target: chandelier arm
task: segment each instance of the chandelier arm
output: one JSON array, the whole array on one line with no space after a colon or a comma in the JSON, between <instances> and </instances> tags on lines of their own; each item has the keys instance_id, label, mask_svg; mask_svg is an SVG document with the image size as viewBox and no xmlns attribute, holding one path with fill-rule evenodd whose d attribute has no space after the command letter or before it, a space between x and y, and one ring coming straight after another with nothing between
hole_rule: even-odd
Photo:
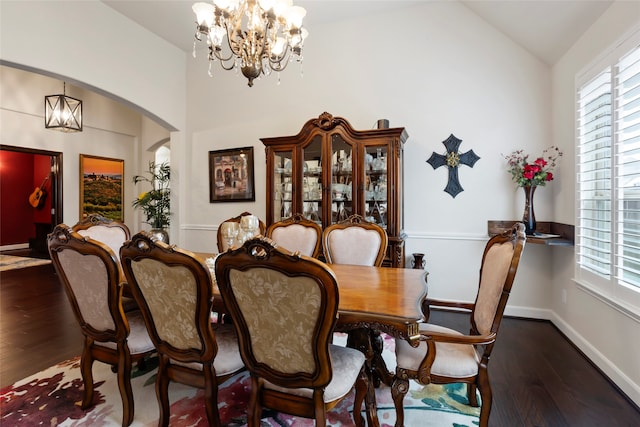
<instances>
[{"instance_id":1,"label":"chandelier arm","mask_svg":"<svg viewBox=\"0 0 640 427\"><path fill-rule=\"evenodd\" d=\"M218 49L210 45L209 48L209 55L208 57L210 65L217 59L220 61L221 68L227 71L232 70L235 65L235 61L231 61L234 56L232 52L227 58L223 58L220 54ZM230 62L229 66L226 64Z\"/></svg>"},{"instance_id":2,"label":"chandelier arm","mask_svg":"<svg viewBox=\"0 0 640 427\"><path fill-rule=\"evenodd\" d=\"M200 30L200 26L196 23L196 30L194 36L195 40L200 41L202 41L201 34L202 34Z\"/></svg>"},{"instance_id":3,"label":"chandelier arm","mask_svg":"<svg viewBox=\"0 0 640 427\"><path fill-rule=\"evenodd\" d=\"M230 62L229 65L225 65L230 61L228 59L226 62L220 61L220 64L223 69L227 71L234 69L235 65L235 61Z\"/></svg>"},{"instance_id":4,"label":"chandelier arm","mask_svg":"<svg viewBox=\"0 0 640 427\"><path fill-rule=\"evenodd\" d=\"M246 37L246 34L243 35L242 26L242 22L243 16L247 13L248 3L243 1L240 2L240 7L233 16L234 19L230 19L231 15L225 17L224 25L227 35L227 43L233 55L241 58L242 48L242 43L239 43L234 36L236 33L240 39L244 41Z\"/></svg>"},{"instance_id":5,"label":"chandelier arm","mask_svg":"<svg viewBox=\"0 0 640 427\"><path fill-rule=\"evenodd\" d=\"M242 44L238 42L235 38L232 37L232 34L236 32L236 29L231 30L226 22L225 24L225 28L227 31L227 43L233 55L240 57L242 52ZM238 30L239 35L242 40L245 41L245 36L243 36L241 30Z\"/></svg>"},{"instance_id":6,"label":"chandelier arm","mask_svg":"<svg viewBox=\"0 0 640 427\"><path fill-rule=\"evenodd\" d=\"M292 54L292 50L287 39L287 43L285 47L282 55L276 59L273 58L267 54L264 54L267 58L270 68L274 71L279 72L284 70L287 66L289 62Z\"/></svg>"},{"instance_id":7,"label":"chandelier arm","mask_svg":"<svg viewBox=\"0 0 640 427\"><path fill-rule=\"evenodd\" d=\"M256 58L256 62L258 61L262 64L262 59L264 56L269 54L269 51L266 49L267 45L267 34L266 32L259 38L261 38L260 47L260 53ZM264 75L264 69L261 65L262 72Z\"/></svg>"},{"instance_id":8,"label":"chandelier arm","mask_svg":"<svg viewBox=\"0 0 640 427\"><path fill-rule=\"evenodd\" d=\"M210 47L210 54L209 58L210 60L217 59L221 61L222 62L226 62L230 60L235 56L238 56L232 50L229 54L228 57L223 57L222 54L222 49L217 49L214 47ZM213 54L213 57L210 55Z\"/></svg>"},{"instance_id":9,"label":"chandelier arm","mask_svg":"<svg viewBox=\"0 0 640 427\"><path fill-rule=\"evenodd\" d=\"M274 71L279 72L284 70L288 65L290 61L286 60L285 62L284 57L282 60L278 61L271 61L269 58L269 66L273 72Z\"/></svg>"}]
</instances>

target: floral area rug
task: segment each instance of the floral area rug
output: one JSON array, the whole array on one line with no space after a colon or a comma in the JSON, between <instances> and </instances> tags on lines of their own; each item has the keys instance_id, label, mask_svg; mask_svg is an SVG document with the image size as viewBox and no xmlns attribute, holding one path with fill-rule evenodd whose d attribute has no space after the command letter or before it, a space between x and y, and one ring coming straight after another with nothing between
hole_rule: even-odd
<instances>
[{"instance_id":1,"label":"floral area rug","mask_svg":"<svg viewBox=\"0 0 640 427\"><path fill-rule=\"evenodd\" d=\"M94 406L84 411L78 406L82 398L83 387L80 371L80 358L76 357L52 367L0 390L0 426L67 426L116 427L122 424L122 406L115 375L107 364L95 362L93 369L95 383ZM470 427L478 425L479 408L467 407L466 386L462 384L421 386L412 381L410 390L405 399L405 423L406 427L431 426ZM169 387L171 407L170 426L175 427L204 427L208 425L205 412L203 390L171 382ZM135 366L132 381L135 403L135 415L132 427L156 427L158 420L158 408L155 393L156 358L151 358L143 372ZM246 413L251 385L247 372L237 375L220 386L218 395L221 424L230 427L246 426ZM396 417L389 387L382 385L376 391L379 418L381 427L393 427ZM261 427L304 426L314 426L313 420L304 419L264 409ZM351 395L327 414L328 426L352 426L353 390ZM394 368L394 340L383 334L385 345L384 356L390 370ZM335 344L346 340L342 334L337 334Z\"/></svg>"},{"instance_id":2,"label":"floral area rug","mask_svg":"<svg viewBox=\"0 0 640 427\"><path fill-rule=\"evenodd\" d=\"M51 260L43 259L15 256L0 254L0 271L6 271L40 265L49 264L51 263Z\"/></svg>"}]
</instances>

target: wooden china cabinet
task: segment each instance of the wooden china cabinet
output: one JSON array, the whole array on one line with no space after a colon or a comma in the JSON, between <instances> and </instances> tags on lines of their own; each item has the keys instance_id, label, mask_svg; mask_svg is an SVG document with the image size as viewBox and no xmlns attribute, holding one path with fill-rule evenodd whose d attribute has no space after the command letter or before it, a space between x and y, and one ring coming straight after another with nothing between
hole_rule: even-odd
<instances>
[{"instance_id":1,"label":"wooden china cabinet","mask_svg":"<svg viewBox=\"0 0 640 427\"><path fill-rule=\"evenodd\" d=\"M280 137L261 138L266 150L267 174L267 226L288 217L295 213L302 213L305 217L318 223L323 229L329 225L341 221L354 213L385 228L389 237L389 245L384 262L385 266L404 267L404 257L403 168L403 146L408 136L404 128L381 127L386 121L380 120L378 129L366 130L354 130L346 119L324 112L317 118L308 120L297 135Z\"/></svg>"}]
</instances>

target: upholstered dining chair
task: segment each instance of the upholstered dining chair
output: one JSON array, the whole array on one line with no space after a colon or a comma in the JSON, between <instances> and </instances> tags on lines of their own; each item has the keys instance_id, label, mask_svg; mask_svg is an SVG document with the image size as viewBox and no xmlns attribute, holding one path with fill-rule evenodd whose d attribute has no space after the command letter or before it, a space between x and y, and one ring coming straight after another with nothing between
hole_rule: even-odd
<instances>
[{"instance_id":1,"label":"upholstered dining chair","mask_svg":"<svg viewBox=\"0 0 640 427\"><path fill-rule=\"evenodd\" d=\"M207 265L190 252L157 240L144 231L133 236L121 249L122 265L135 299L140 307L149 334L157 350L159 362L156 384L156 392L160 414L158 426L167 426L170 418L170 405L168 391L170 380L205 389L205 406L209 426L220 426L217 398L218 386L244 368L240 355L236 335L232 325L211 322L213 295L212 277Z\"/></svg>"},{"instance_id":2,"label":"upholstered dining chair","mask_svg":"<svg viewBox=\"0 0 640 427\"><path fill-rule=\"evenodd\" d=\"M254 427L260 426L262 406L297 416L315 419L316 426L326 426L326 412L347 396L355 384L354 421L359 426L365 425L360 408L366 398L368 403L367 419L377 418L374 409L374 391L364 371L365 354L357 350L331 345L330 340L336 321L339 298L337 281L329 266L318 260L279 247L267 237L259 236L245 242L242 247L217 256L215 269L218 286L238 333L242 357L251 377L251 391L247 426Z\"/></svg>"},{"instance_id":3,"label":"upholstered dining chair","mask_svg":"<svg viewBox=\"0 0 640 427\"><path fill-rule=\"evenodd\" d=\"M124 242L128 240L131 236L129 228L123 222L112 220L100 215L95 214L91 214L72 226L72 230L83 236L89 237L105 244L110 247L116 257L122 281L125 281L120 262L120 248ZM125 311L137 310L137 305L131 296L128 286L124 284L123 305Z\"/></svg>"},{"instance_id":4,"label":"upholstered dining chair","mask_svg":"<svg viewBox=\"0 0 640 427\"><path fill-rule=\"evenodd\" d=\"M90 237L94 240L102 242L111 248L119 261L119 250L123 243L129 239L131 235L128 227L123 222L112 220L97 214L91 214L71 227L74 231L81 235Z\"/></svg>"},{"instance_id":5,"label":"upholstered dining chair","mask_svg":"<svg viewBox=\"0 0 640 427\"><path fill-rule=\"evenodd\" d=\"M48 248L53 265L64 287L76 318L84 336L84 344L81 359L81 373L84 385L84 393L80 408L85 409L92 405L94 385L92 373L92 367L95 360L115 366L117 370L117 380L123 407L122 425L127 426L132 423L134 416L134 401L130 380L133 363L151 355L155 349L145 327L143 317L139 311L124 312L122 305L122 287L117 259L114 252L104 243L80 235L64 224L59 224L48 237Z\"/></svg>"},{"instance_id":6,"label":"upholstered dining chair","mask_svg":"<svg viewBox=\"0 0 640 427\"><path fill-rule=\"evenodd\" d=\"M362 216L355 214L342 221L326 227L323 232L323 252L328 264L347 264L377 266L381 266L387 249L388 239L386 231L376 224L366 221Z\"/></svg>"},{"instance_id":7,"label":"upholstered dining chair","mask_svg":"<svg viewBox=\"0 0 640 427\"><path fill-rule=\"evenodd\" d=\"M313 221L307 219L301 214L297 213L290 217L274 223L267 228L266 235L280 246L285 248L292 252L297 251L306 256L317 257L319 253L322 239L322 229L320 225Z\"/></svg>"},{"instance_id":8,"label":"upholstered dining chair","mask_svg":"<svg viewBox=\"0 0 640 427\"><path fill-rule=\"evenodd\" d=\"M492 395L488 372L488 363L497 338L498 331L517 270L526 239L525 230L523 223L516 223L512 229L491 238L486 245L482 258L477 296L474 303L468 303L426 299L423 305L423 311L428 319L430 307L445 307L464 310L470 313L470 332L466 334L438 325L426 323L420 324L420 341L418 347L413 347L405 340L396 339L397 368L392 387L392 394L397 414L396 427L403 426L404 420L403 399L409 388L408 380L412 379L422 384L466 383L469 402L471 406L478 406L476 390L480 392L481 401L480 426L487 427L492 403Z\"/></svg>"},{"instance_id":9,"label":"upholstered dining chair","mask_svg":"<svg viewBox=\"0 0 640 427\"><path fill-rule=\"evenodd\" d=\"M248 215L253 215L249 212L245 211L239 215L228 219L222 222L218 228L217 233L217 242L218 252L221 253L227 251L228 247L227 243L222 235L222 224L226 222L233 222L240 223L242 217ZM259 220L259 230L261 235L264 235L266 231L266 224L261 220Z\"/></svg>"}]
</instances>

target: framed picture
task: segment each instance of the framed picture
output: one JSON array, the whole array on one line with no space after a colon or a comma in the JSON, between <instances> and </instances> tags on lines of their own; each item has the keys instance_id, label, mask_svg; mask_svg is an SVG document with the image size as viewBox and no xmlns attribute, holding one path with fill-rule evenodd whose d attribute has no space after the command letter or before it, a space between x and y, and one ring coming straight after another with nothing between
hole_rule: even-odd
<instances>
[{"instance_id":1,"label":"framed picture","mask_svg":"<svg viewBox=\"0 0 640 427\"><path fill-rule=\"evenodd\" d=\"M93 156L80 154L80 220L92 214L98 214L113 220L124 221L123 197L124 193L124 160Z\"/></svg>"},{"instance_id":2,"label":"framed picture","mask_svg":"<svg viewBox=\"0 0 640 427\"><path fill-rule=\"evenodd\" d=\"M209 171L210 203L221 202L255 201L253 147L240 148L212 151L209 152Z\"/></svg>"}]
</instances>

